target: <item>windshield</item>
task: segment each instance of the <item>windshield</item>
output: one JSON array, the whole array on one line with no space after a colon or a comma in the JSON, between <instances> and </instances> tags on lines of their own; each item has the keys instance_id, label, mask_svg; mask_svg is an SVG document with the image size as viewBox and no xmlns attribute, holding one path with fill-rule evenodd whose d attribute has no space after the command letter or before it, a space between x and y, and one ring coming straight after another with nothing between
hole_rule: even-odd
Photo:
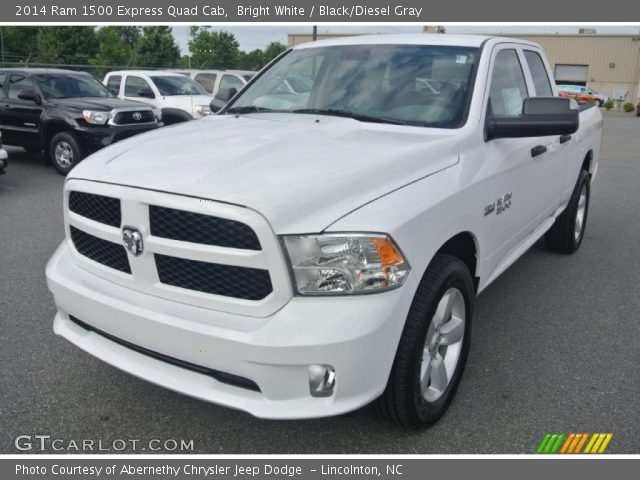
<instances>
[{"instance_id":1,"label":"windshield","mask_svg":"<svg viewBox=\"0 0 640 480\"><path fill-rule=\"evenodd\" d=\"M446 128L455 128L464 123L466 107L478 48L425 45L347 45L293 50L261 75L253 84L246 88L227 110L228 113L267 111L351 116L360 120Z\"/></svg>"},{"instance_id":2,"label":"windshield","mask_svg":"<svg viewBox=\"0 0 640 480\"><path fill-rule=\"evenodd\" d=\"M208 95L208 92L199 84L190 78L182 76L152 76L151 79L158 89L161 95L165 96L184 95Z\"/></svg>"},{"instance_id":3,"label":"windshield","mask_svg":"<svg viewBox=\"0 0 640 480\"><path fill-rule=\"evenodd\" d=\"M55 74L39 74L34 76L42 91L45 98L50 99L75 98L99 97L103 98L114 97L103 84L91 76L87 75Z\"/></svg>"}]
</instances>

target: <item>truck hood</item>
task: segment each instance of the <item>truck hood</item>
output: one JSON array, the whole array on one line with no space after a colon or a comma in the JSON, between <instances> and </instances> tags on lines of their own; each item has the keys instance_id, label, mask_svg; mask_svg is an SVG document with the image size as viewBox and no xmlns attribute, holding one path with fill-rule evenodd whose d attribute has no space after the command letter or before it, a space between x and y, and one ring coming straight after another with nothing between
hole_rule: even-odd
<instances>
[{"instance_id":1,"label":"truck hood","mask_svg":"<svg viewBox=\"0 0 640 480\"><path fill-rule=\"evenodd\" d=\"M352 119L302 114L262 114L216 116L160 129L125 140L98 152L82 162L70 172L69 177L150 189L226 202L248 207L264 215L278 234L319 232L346 214L379 197L457 163L459 152L459 140L455 130L432 129L360 122Z\"/></svg>"},{"instance_id":2,"label":"truck hood","mask_svg":"<svg viewBox=\"0 0 640 480\"><path fill-rule=\"evenodd\" d=\"M111 97L81 97L77 98L53 99L49 101L52 105L63 106L69 108L74 108L79 110L92 109L104 111L108 111L114 108L130 108L143 107L148 108L148 105L140 102L127 101Z\"/></svg>"}]
</instances>

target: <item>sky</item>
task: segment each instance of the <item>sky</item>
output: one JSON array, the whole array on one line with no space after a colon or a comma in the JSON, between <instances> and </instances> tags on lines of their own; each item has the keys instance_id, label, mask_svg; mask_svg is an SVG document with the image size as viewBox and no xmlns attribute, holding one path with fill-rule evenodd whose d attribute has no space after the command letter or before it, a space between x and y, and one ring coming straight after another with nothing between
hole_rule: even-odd
<instances>
[{"instance_id":1,"label":"sky","mask_svg":"<svg viewBox=\"0 0 640 480\"><path fill-rule=\"evenodd\" d=\"M211 30L224 30L234 34L240 45L241 50L249 51L259 48L263 49L270 41L278 41L287 45L287 33L312 33L312 24L307 25L277 26L228 26L212 25ZM481 34L502 33L577 33L580 26L515 26L499 25L497 26L445 26L447 33L477 33ZM422 26L354 26L340 25L336 26L318 26L318 33L422 33ZM588 26L604 34L624 33L629 34L640 33L640 24L636 26ZM189 26L173 26L173 34L183 53L188 53L187 43Z\"/></svg>"}]
</instances>

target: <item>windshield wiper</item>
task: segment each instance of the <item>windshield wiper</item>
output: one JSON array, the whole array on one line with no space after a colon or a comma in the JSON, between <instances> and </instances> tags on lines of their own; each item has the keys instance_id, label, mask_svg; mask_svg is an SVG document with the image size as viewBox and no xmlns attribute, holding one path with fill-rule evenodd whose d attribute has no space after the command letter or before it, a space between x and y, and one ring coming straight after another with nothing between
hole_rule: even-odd
<instances>
[{"instance_id":1,"label":"windshield wiper","mask_svg":"<svg viewBox=\"0 0 640 480\"><path fill-rule=\"evenodd\" d=\"M288 113L293 113L312 114L334 116L349 118L351 118L359 121L375 123L382 123L400 125L407 125L407 123L401 120L384 117L370 115L353 112L341 109L329 109L307 108L305 109L300 109L292 110Z\"/></svg>"},{"instance_id":2,"label":"windshield wiper","mask_svg":"<svg viewBox=\"0 0 640 480\"><path fill-rule=\"evenodd\" d=\"M227 110L225 113L237 114L241 114L261 112L269 112L274 111L267 108L256 106L246 105L248 106L243 106L233 107Z\"/></svg>"}]
</instances>

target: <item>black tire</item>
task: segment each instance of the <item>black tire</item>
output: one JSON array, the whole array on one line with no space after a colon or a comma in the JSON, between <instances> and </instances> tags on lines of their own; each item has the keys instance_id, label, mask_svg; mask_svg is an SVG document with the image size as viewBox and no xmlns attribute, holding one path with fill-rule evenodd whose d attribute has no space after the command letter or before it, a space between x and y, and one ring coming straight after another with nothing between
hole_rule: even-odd
<instances>
[{"instance_id":1,"label":"black tire","mask_svg":"<svg viewBox=\"0 0 640 480\"><path fill-rule=\"evenodd\" d=\"M470 346L475 291L471 274L465 263L452 256L438 253L432 261L420 283L413 301L404 327L386 389L377 402L377 409L385 417L405 427L412 428L426 427L440 419L450 405L463 373ZM426 340L440 300L452 289L459 290L464 301L464 334L462 338L457 364L449 378L449 382L438 398L431 402L423 396L420 377Z\"/></svg>"},{"instance_id":2,"label":"black tire","mask_svg":"<svg viewBox=\"0 0 640 480\"><path fill-rule=\"evenodd\" d=\"M54 167L60 175L65 175L84 158L85 154L73 132L60 132L53 137L49 145L49 157ZM56 151L59 147L64 152L68 152L68 154L59 152L60 154L56 156Z\"/></svg>"},{"instance_id":3,"label":"black tire","mask_svg":"<svg viewBox=\"0 0 640 480\"><path fill-rule=\"evenodd\" d=\"M590 174L585 170L581 170L577 181L568 204L563 213L557 217L553 225L545 235L546 246L553 251L566 254L572 254L579 248L583 239L588 217L590 194ZM580 224L580 231L576 232L577 217L579 210L580 199L584 190L586 196L583 219Z\"/></svg>"}]
</instances>

